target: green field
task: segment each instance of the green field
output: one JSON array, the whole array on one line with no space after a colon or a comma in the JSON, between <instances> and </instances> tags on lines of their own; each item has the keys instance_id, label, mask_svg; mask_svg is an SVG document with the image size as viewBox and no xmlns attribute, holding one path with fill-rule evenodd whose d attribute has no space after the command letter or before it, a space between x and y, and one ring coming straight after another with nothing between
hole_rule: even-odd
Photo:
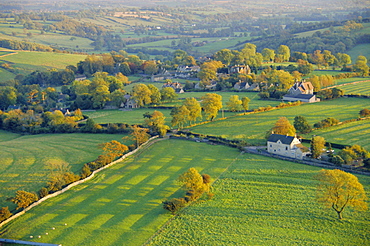
<instances>
[{"instance_id":1,"label":"green field","mask_svg":"<svg viewBox=\"0 0 370 246\"><path fill-rule=\"evenodd\" d=\"M354 246L370 244L370 236L368 229L370 225L370 212L355 212L345 209L343 221L339 221L335 212L331 209L326 209L315 203L315 194L316 182L313 177L321 169L309 166L287 162L256 155L244 154L215 182L214 187L215 196L212 201L189 206L167 226L159 235L152 240L150 245L343 245ZM363 184L368 195L370 190L370 179L366 176L359 176L359 180Z\"/></svg>"},{"instance_id":2,"label":"green field","mask_svg":"<svg viewBox=\"0 0 370 246\"><path fill-rule=\"evenodd\" d=\"M349 85L345 85L337 88L343 89L345 94L351 94L366 95L370 95L370 80L367 80L369 81L358 83L351 84Z\"/></svg>"},{"instance_id":3,"label":"green field","mask_svg":"<svg viewBox=\"0 0 370 246\"><path fill-rule=\"evenodd\" d=\"M81 55L61 53L44 52L40 52L32 51L33 52L25 51L17 51L17 54L6 56L0 59L6 62L15 63L15 66L19 64L29 65L34 66L38 66L50 68L54 68L63 69L69 65L77 65L78 62L85 59L87 55Z\"/></svg>"},{"instance_id":4,"label":"green field","mask_svg":"<svg viewBox=\"0 0 370 246\"><path fill-rule=\"evenodd\" d=\"M2 227L0 231L1 237L5 238L61 244L70 246L77 245L141 245L163 225L171 216L169 212L164 210L161 205L162 201L171 197L180 197L184 191L178 192L180 186L176 181L179 176L191 167L195 167L199 172L208 174L217 178L233 161L239 155L239 151L225 146L213 146L203 143L175 140L166 140L157 143L142 153L101 172L91 180L77 186L57 197L50 199L13 221ZM50 229L55 226L55 230ZM41 234L41 238L36 237ZM34 239L29 238L34 235Z\"/></svg>"},{"instance_id":5,"label":"green field","mask_svg":"<svg viewBox=\"0 0 370 246\"><path fill-rule=\"evenodd\" d=\"M340 144L347 145L352 145L357 144L361 146L370 151L370 143L369 139L370 135L370 120L363 121L359 121L351 122L346 124L335 126L328 128L313 131L309 134L304 135L305 138L311 138L312 134L318 135L324 137L328 141Z\"/></svg>"},{"instance_id":6,"label":"green field","mask_svg":"<svg viewBox=\"0 0 370 246\"><path fill-rule=\"evenodd\" d=\"M265 140L264 138L266 131L272 128L279 117L287 117L293 125L293 117L300 115L305 116L311 125L328 117L333 117L341 121L357 118L361 109L370 107L370 100L357 98L339 98L339 99L310 104L304 104L300 106L281 109L266 112L234 117L224 120L215 121L211 123L189 128L192 132L211 135L221 136L230 139L242 139L252 144L265 144Z\"/></svg>"},{"instance_id":7,"label":"green field","mask_svg":"<svg viewBox=\"0 0 370 246\"><path fill-rule=\"evenodd\" d=\"M101 124L108 123L124 123L132 125L135 124L144 124L144 119L143 115L147 112L151 113L156 109L140 108L138 109L134 109L129 111L115 110L105 110L87 111L83 111L83 114L87 116L95 121L95 123ZM163 113L166 118L167 125L171 121L170 110L168 109L158 109L156 110Z\"/></svg>"},{"instance_id":8,"label":"green field","mask_svg":"<svg viewBox=\"0 0 370 246\"><path fill-rule=\"evenodd\" d=\"M97 148L98 144L114 140L121 140L123 135L103 134L53 134L31 135L21 135L4 131L0 131L0 147L1 151L0 160L0 207L7 206L11 209L15 208L15 204L5 201L6 198L13 196L17 190L23 190L36 192L42 187L46 185L50 171L47 166L48 163L59 163L64 162L69 163L71 170L78 175L84 163L94 160L103 151Z\"/></svg>"}]
</instances>

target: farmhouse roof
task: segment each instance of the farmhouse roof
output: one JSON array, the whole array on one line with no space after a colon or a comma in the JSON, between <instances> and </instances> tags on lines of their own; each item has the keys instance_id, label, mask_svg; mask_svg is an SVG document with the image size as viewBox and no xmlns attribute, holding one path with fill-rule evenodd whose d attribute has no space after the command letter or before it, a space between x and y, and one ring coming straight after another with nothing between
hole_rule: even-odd
<instances>
[{"instance_id":1,"label":"farmhouse roof","mask_svg":"<svg viewBox=\"0 0 370 246\"><path fill-rule=\"evenodd\" d=\"M270 142L275 142L275 143L279 141L279 139L282 144L290 145L293 141L296 138L292 136L291 136L276 134L271 134L268 139L267 141Z\"/></svg>"},{"instance_id":2,"label":"farmhouse roof","mask_svg":"<svg viewBox=\"0 0 370 246\"><path fill-rule=\"evenodd\" d=\"M295 96L291 95L288 94L284 96L289 97L290 97L298 99L310 99L316 95L308 94L303 94L293 95Z\"/></svg>"}]
</instances>

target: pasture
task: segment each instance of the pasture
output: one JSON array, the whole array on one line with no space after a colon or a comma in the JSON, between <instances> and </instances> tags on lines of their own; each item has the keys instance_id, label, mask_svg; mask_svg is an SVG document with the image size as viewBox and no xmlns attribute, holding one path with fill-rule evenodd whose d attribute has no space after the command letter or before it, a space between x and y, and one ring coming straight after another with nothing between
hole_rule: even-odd
<instances>
[{"instance_id":1,"label":"pasture","mask_svg":"<svg viewBox=\"0 0 370 246\"><path fill-rule=\"evenodd\" d=\"M33 52L27 51L17 51L17 54L2 57L2 60L9 63L14 64L15 67L20 66L27 68L27 66L30 66L30 69L34 69L35 66L38 66L48 68L52 68L63 69L69 65L75 65L80 61L85 59L87 55L81 55L61 53L43 52L31 51Z\"/></svg>"},{"instance_id":2,"label":"pasture","mask_svg":"<svg viewBox=\"0 0 370 246\"><path fill-rule=\"evenodd\" d=\"M68 163L72 172L78 174L85 163L92 161L103 152L98 148L98 144L114 140L120 141L123 135L105 134L52 134L30 135L22 135L4 131L0 131L0 147L1 151L0 160L0 207L9 206L10 210L16 207L13 203L5 201L5 199L14 195L17 190L23 190L36 192L45 185L49 178L50 170L47 165L58 163Z\"/></svg>"},{"instance_id":3,"label":"pasture","mask_svg":"<svg viewBox=\"0 0 370 246\"><path fill-rule=\"evenodd\" d=\"M305 116L309 123L312 125L317 122L329 117L333 117L341 121L357 118L361 109L370 107L370 100L358 98L340 98L338 99L310 104L305 104L298 106L265 112L251 114L247 115L231 117L225 120L220 120L205 124L189 128L190 131L197 133L219 136L230 139L241 139L246 141L251 144L265 144L265 133L274 126L275 122L281 117L287 117L292 125L295 116ZM326 140L331 141L331 139Z\"/></svg>"},{"instance_id":4,"label":"pasture","mask_svg":"<svg viewBox=\"0 0 370 246\"><path fill-rule=\"evenodd\" d=\"M364 245L369 245L370 237L368 230L370 223L370 212L355 212L351 210L345 210L343 220L339 221L334 210L321 207L315 200L315 191L317 183L314 179L320 168L278 160L256 155L244 154L213 184L215 196L211 201L195 204L187 208L173 220L151 241L149 245L262 245L347 245L351 246ZM359 180L363 184L368 195L370 194L370 178L366 176L359 176Z\"/></svg>"},{"instance_id":5,"label":"pasture","mask_svg":"<svg viewBox=\"0 0 370 246\"><path fill-rule=\"evenodd\" d=\"M13 221L1 228L0 233L3 238L8 238L49 243L53 243L71 246L78 245L141 245L161 227L171 217L170 213L162 208L161 202L169 198L182 196L184 191L180 190L179 185L176 181L179 176L193 166L201 173L207 173L214 178L219 176L234 160L239 154L238 150L223 146L213 146L201 143L177 140L165 140L156 143L143 152L127 159L101 172L91 180L77 186L55 198L50 199ZM42 238L37 238L38 234ZM30 236L35 236L31 240Z\"/></svg>"},{"instance_id":6,"label":"pasture","mask_svg":"<svg viewBox=\"0 0 370 246\"><path fill-rule=\"evenodd\" d=\"M361 146L370 151L370 143L369 139L370 135L370 120L357 121L348 123L341 125L333 126L328 128L320 129L314 131L309 134L302 135L306 138L310 139L313 134L324 137L328 141L335 143L346 145L352 145L357 144Z\"/></svg>"},{"instance_id":7,"label":"pasture","mask_svg":"<svg viewBox=\"0 0 370 246\"><path fill-rule=\"evenodd\" d=\"M167 124L171 121L170 110L168 109L160 109L142 108L138 108L140 109L135 109L127 111L117 110L105 110L87 111L83 111L83 114L94 120L94 122L99 124L110 123L124 123L132 125L135 124L144 124L144 119L143 115L147 112L151 113L155 110L162 112L166 118Z\"/></svg>"},{"instance_id":8,"label":"pasture","mask_svg":"<svg viewBox=\"0 0 370 246\"><path fill-rule=\"evenodd\" d=\"M368 81L356 83L341 86L337 88L344 90L344 93L347 94L351 94L366 95L370 96L370 80L366 80Z\"/></svg>"}]
</instances>

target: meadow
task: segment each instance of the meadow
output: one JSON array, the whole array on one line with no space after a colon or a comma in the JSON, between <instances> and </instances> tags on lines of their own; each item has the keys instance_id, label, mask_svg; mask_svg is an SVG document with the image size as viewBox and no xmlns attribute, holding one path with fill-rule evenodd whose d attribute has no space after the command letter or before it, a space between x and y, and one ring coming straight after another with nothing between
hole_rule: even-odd
<instances>
[{"instance_id":1,"label":"meadow","mask_svg":"<svg viewBox=\"0 0 370 246\"><path fill-rule=\"evenodd\" d=\"M355 212L351 210L345 210L343 220L339 221L334 210L321 207L315 200L315 191L317 183L314 178L320 169L315 167L273 159L266 157L248 154L244 154L217 180L213 185L214 198L210 201L199 203L186 208L167 225L154 239L150 241L148 245L346 245L350 246L369 245L370 237L368 230L370 223L370 212ZM370 179L366 176L359 176L359 180L364 186L368 195L370 190Z\"/></svg>"},{"instance_id":2,"label":"meadow","mask_svg":"<svg viewBox=\"0 0 370 246\"><path fill-rule=\"evenodd\" d=\"M345 94L351 94L366 95L370 96L370 80L368 80L365 82L355 83L338 87L339 88L343 90Z\"/></svg>"},{"instance_id":3,"label":"meadow","mask_svg":"<svg viewBox=\"0 0 370 246\"><path fill-rule=\"evenodd\" d=\"M338 99L310 104L305 104L298 106L264 112L232 117L224 120L220 120L205 124L189 128L190 131L197 133L219 136L230 139L241 139L246 141L251 144L265 144L265 133L274 126L275 122L281 117L287 117L289 121L293 124L294 117L299 115L304 116L311 125L329 117L333 117L341 121L358 118L361 109L370 107L370 102L368 99L354 98L340 98ZM364 138L369 137L367 134Z\"/></svg>"},{"instance_id":4,"label":"meadow","mask_svg":"<svg viewBox=\"0 0 370 246\"><path fill-rule=\"evenodd\" d=\"M1 58L3 61L16 64L13 66L19 66L23 64L23 66L27 67L27 65L34 66L38 66L48 68L54 68L63 69L69 65L74 65L76 66L78 62L85 59L87 55L80 55L63 53L43 52L31 51L33 52L27 51L17 51L17 54L6 56Z\"/></svg>"},{"instance_id":5,"label":"meadow","mask_svg":"<svg viewBox=\"0 0 370 246\"><path fill-rule=\"evenodd\" d=\"M135 109L126 111L120 110L105 110L87 111L83 111L83 114L94 120L94 122L99 124L112 123L125 123L130 125L137 124L144 124L144 119L143 115L147 112L151 113L157 109L146 108ZM166 118L167 124L171 120L170 111L172 110L166 109L158 109L156 110L163 113Z\"/></svg>"},{"instance_id":6,"label":"meadow","mask_svg":"<svg viewBox=\"0 0 370 246\"><path fill-rule=\"evenodd\" d=\"M306 138L311 138L312 134L317 135L324 137L328 141L340 144L347 145L352 145L357 144L363 147L368 150L370 150L370 143L369 139L370 135L370 120L357 121L348 123L341 125L333 126L328 128L320 129L314 131L309 134L302 135Z\"/></svg>"},{"instance_id":7,"label":"meadow","mask_svg":"<svg viewBox=\"0 0 370 246\"><path fill-rule=\"evenodd\" d=\"M69 246L80 245L141 245L161 227L172 215L162 208L161 202L169 198L182 196L183 192L176 181L179 176L193 166L201 173L205 173L217 178L234 160L239 154L238 150L223 146L213 146L201 143L177 140L165 140L156 143L144 151L101 172L92 179L67 191L57 197L49 199L20 217L2 227L0 233L5 238L60 244ZM37 238L39 234L42 238Z\"/></svg>"},{"instance_id":8,"label":"meadow","mask_svg":"<svg viewBox=\"0 0 370 246\"><path fill-rule=\"evenodd\" d=\"M1 151L0 160L0 207L9 206L9 209L15 209L15 204L4 200L7 198L13 196L17 190L23 190L37 192L40 188L44 187L49 178L50 170L48 166L59 163L68 163L72 172L78 174L85 163L92 161L103 152L98 148L98 144L114 140L120 141L123 135L105 134L52 134L30 135L21 135L4 131L0 131L0 147Z\"/></svg>"}]
</instances>

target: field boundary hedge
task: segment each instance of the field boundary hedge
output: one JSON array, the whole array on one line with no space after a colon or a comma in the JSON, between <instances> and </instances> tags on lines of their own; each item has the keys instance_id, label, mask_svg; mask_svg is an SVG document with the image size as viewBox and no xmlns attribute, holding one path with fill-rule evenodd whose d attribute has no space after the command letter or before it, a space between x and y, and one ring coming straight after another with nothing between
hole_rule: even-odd
<instances>
[{"instance_id":1,"label":"field boundary hedge","mask_svg":"<svg viewBox=\"0 0 370 246\"><path fill-rule=\"evenodd\" d=\"M80 184L81 184L93 178L96 174L105 169L112 166L117 163L122 161L128 157L134 154L143 148L147 145L153 140L159 137L160 136L154 136L134 150L122 156L118 159L92 172L89 176L85 178L72 183L68 185L64 188L60 190L53 193L49 194L44 197L40 199L23 210L13 215L7 219L0 223L0 228L4 225L20 216L24 214L28 211L37 206L43 202L49 199L57 196Z\"/></svg>"}]
</instances>

